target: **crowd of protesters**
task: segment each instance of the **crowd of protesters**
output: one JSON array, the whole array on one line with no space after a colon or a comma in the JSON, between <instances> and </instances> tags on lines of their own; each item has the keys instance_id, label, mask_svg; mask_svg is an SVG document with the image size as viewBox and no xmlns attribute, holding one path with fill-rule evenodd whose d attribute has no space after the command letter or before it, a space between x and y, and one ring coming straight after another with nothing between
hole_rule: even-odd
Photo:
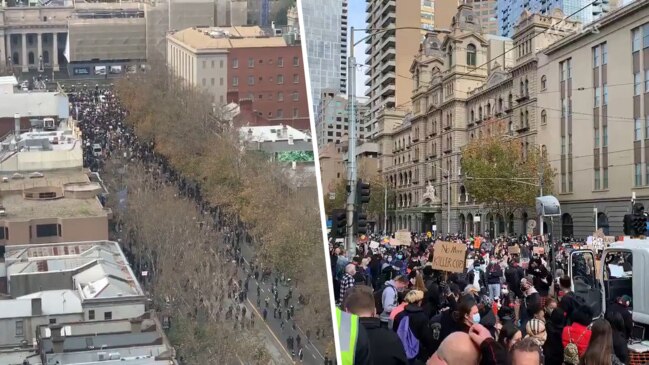
<instances>
[{"instance_id":1,"label":"crowd of protesters","mask_svg":"<svg viewBox=\"0 0 649 365\"><path fill-rule=\"evenodd\" d=\"M478 236L433 237L413 234L410 244L394 244L394 237L371 236L357 247L357 254L350 260L342 246L331 240L330 251L335 296L337 300L339 332L355 326L355 340L341 333L341 349L344 364L401 364L534 365L547 364L590 365L629 364L628 342L633 326L629 309L631 298L623 296L607 307L604 318L594 319L597 313L572 291L571 278L566 275L566 252L561 244L546 246L541 239L532 236L489 238ZM467 245L466 268L461 274L433 270L434 247L440 241L463 243ZM553 259L557 267L549 267Z\"/></svg>"},{"instance_id":2,"label":"crowd of protesters","mask_svg":"<svg viewBox=\"0 0 649 365\"><path fill-rule=\"evenodd\" d=\"M211 218L211 222L200 222L200 229L207 228L217 230L223 238L223 245L218 248L225 262L231 262L233 269L226 279L228 302L219 304L214 314L219 318L232 321L234 329L253 328L255 324L255 314L247 309L245 304L249 294L256 290L256 295L251 295L264 321L269 320L268 315L269 311L273 311L273 320L279 320L283 334L287 336L286 346L296 360L302 360L304 355L303 349L306 343L311 344L311 333L302 333L304 340L300 335L295 319L296 305L301 306L307 305L300 294L294 297L290 279L279 273L274 272L251 258L249 262L244 258L241 245L245 242L252 242L245 225L235 216L226 213L218 207L214 207L204 199L199 185L184 177L171 166L167 158L155 152L153 142L145 142L136 135L130 126L123 122L128 114L110 88L90 87L85 86L67 89L70 100L70 114L78 122L78 126L82 133L84 144L84 166L95 172L102 172L106 162L112 156L121 159L124 164L133 161L140 161L154 177L165 184L175 186L182 195L195 201L196 205ZM128 242L123 242L123 249L137 276L146 285L154 272L147 270L156 263L147 262L142 258L136 259L132 249L138 243L129 238ZM318 339L326 332L318 328L314 337ZM280 295L279 285L287 287L286 294ZM329 359L325 358L326 365L331 363ZM269 296L265 296L262 292L270 292ZM141 272L147 272L147 276L143 277ZM104 205L106 199L102 197ZM128 194L124 188L123 193Z\"/></svg>"}]
</instances>

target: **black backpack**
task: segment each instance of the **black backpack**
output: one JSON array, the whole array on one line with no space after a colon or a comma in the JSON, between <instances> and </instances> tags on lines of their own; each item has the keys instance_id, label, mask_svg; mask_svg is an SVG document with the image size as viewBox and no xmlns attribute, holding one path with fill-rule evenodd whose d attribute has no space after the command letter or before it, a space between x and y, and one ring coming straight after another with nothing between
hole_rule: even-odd
<instances>
[{"instance_id":1,"label":"black backpack","mask_svg":"<svg viewBox=\"0 0 649 365\"><path fill-rule=\"evenodd\" d=\"M376 310L376 315L380 315L384 310L382 302L382 297L385 289L389 286L391 285L387 284L384 284L380 289L374 292L374 298Z\"/></svg>"}]
</instances>

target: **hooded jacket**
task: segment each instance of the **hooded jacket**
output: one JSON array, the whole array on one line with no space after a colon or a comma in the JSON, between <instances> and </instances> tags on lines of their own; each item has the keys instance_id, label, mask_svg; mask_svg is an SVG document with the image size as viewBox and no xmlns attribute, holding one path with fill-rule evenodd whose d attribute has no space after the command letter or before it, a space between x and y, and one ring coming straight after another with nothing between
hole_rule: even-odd
<instances>
[{"instance_id":1,"label":"hooded jacket","mask_svg":"<svg viewBox=\"0 0 649 365\"><path fill-rule=\"evenodd\" d=\"M360 324L365 330L368 336L370 349L370 364L375 365L407 365L408 363L402 343L396 333L386 328L380 326L380 320L377 318L360 318Z\"/></svg>"},{"instance_id":2,"label":"hooded jacket","mask_svg":"<svg viewBox=\"0 0 649 365\"><path fill-rule=\"evenodd\" d=\"M393 329L396 333L398 329L402 319L407 316L409 319L409 323L410 329L415 337L419 340L419 352L416 358L424 362L428 360L433 353L431 347L434 342L433 333L428 324L428 317L424 312L422 308L414 304L408 304L403 311L396 316L393 325Z\"/></svg>"}]
</instances>

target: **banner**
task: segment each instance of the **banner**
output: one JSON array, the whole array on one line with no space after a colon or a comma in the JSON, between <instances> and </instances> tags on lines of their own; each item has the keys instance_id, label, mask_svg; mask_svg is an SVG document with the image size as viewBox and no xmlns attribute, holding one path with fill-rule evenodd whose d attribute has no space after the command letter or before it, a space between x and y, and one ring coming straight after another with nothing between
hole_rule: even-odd
<instances>
[{"instance_id":1,"label":"banner","mask_svg":"<svg viewBox=\"0 0 649 365\"><path fill-rule=\"evenodd\" d=\"M411 243L411 232L402 230L401 231L397 231L395 234L395 240L401 245L408 245L408 247Z\"/></svg>"},{"instance_id":2,"label":"banner","mask_svg":"<svg viewBox=\"0 0 649 365\"><path fill-rule=\"evenodd\" d=\"M97 75L106 75L106 66L95 66L94 69L94 74Z\"/></svg>"},{"instance_id":3,"label":"banner","mask_svg":"<svg viewBox=\"0 0 649 365\"><path fill-rule=\"evenodd\" d=\"M110 66L110 73L113 74L121 74L122 72L122 66L120 65L114 65Z\"/></svg>"},{"instance_id":4,"label":"banner","mask_svg":"<svg viewBox=\"0 0 649 365\"><path fill-rule=\"evenodd\" d=\"M460 273L464 272L466 256L466 245L461 243L456 243L441 241L439 241L434 244L434 250L432 266L432 269L450 272Z\"/></svg>"}]
</instances>

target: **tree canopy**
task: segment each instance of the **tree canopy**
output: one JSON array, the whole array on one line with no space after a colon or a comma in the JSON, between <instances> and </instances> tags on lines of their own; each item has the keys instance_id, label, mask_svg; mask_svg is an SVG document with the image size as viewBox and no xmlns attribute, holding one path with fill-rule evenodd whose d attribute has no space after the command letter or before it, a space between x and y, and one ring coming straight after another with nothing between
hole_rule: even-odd
<instances>
[{"instance_id":1,"label":"tree canopy","mask_svg":"<svg viewBox=\"0 0 649 365\"><path fill-rule=\"evenodd\" d=\"M461 165L467 191L471 198L496 212L506 214L523 208L532 206L540 190L539 183L543 183L543 191L545 195L552 193L552 181L555 174L545 155L543 156L537 147L524 148L519 140L488 135L474 140L466 146L462 153Z\"/></svg>"}]
</instances>

